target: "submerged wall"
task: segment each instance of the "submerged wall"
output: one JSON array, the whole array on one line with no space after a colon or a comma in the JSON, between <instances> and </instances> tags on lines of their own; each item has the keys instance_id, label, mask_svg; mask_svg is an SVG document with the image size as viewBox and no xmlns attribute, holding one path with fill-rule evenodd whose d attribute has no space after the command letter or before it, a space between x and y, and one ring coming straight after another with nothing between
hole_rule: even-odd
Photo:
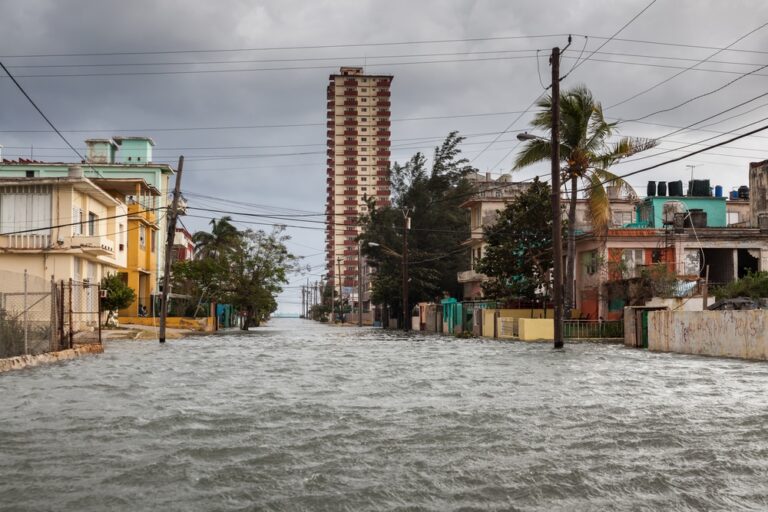
<instances>
[{"instance_id":1,"label":"submerged wall","mask_svg":"<svg viewBox=\"0 0 768 512\"><path fill-rule=\"evenodd\" d=\"M669 352L759 360L768 360L768 310L750 310L748 311L655 311L648 314L648 347L650 351Z\"/></svg>"}]
</instances>

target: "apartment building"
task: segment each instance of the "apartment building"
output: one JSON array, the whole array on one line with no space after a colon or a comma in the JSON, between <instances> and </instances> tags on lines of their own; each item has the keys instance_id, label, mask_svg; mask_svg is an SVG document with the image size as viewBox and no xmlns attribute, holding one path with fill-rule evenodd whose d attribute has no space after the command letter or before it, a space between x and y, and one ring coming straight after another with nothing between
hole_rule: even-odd
<instances>
[{"instance_id":1,"label":"apartment building","mask_svg":"<svg viewBox=\"0 0 768 512\"><path fill-rule=\"evenodd\" d=\"M330 75L327 90L327 147L326 264L327 275L337 290L340 283L345 295L357 303L357 291L359 263L356 237L360 234L359 217L367 212L366 200L373 199L378 207L389 205L390 193L389 169L390 161L390 87L393 76L364 74L362 67L342 67L339 73Z\"/></svg>"},{"instance_id":2,"label":"apartment building","mask_svg":"<svg viewBox=\"0 0 768 512\"><path fill-rule=\"evenodd\" d=\"M86 140L86 161L77 163L85 177L99 182L99 186L106 186L106 181L117 180L128 180L124 184L129 192L126 196L133 196L130 207L134 209L133 219L137 221L139 208L138 202L142 201L157 209L155 213L140 214L152 219L146 236L153 232L167 233L166 217L162 211L168 204L170 176L176 172L170 165L153 162L153 148L155 144L151 138L143 136L127 137L115 136L111 138ZM72 163L62 162L49 162L19 158L14 160L4 159L0 160L0 179L25 178L58 178L67 177ZM162 272L155 263L152 269L146 269L146 264L139 267L150 272L152 283L146 286L153 293L158 291ZM165 247L164 240L155 240L156 250L152 258L155 261L163 261ZM138 180L145 185L139 185L139 195L130 191L135 189L137 181L130 185L130 180ZM109 189L114 193L118 184ZM127 233L140 232L138 228ZM154 239L147 238L148 245ZM128 222L124 218L125 228ZM144 305L149 308L151 302Z\"/></svg>"},{"instance_id":3,"label":"apartment building","mask_svg":"<svg viewBox=\"0 0 768 512\"><path fill-rule=\"evenodd\" d=\"M42 177L0 178L0 269L21 274L26 270L30 275L46 279L84 281L97 284L104 275L117 272L127 265L127 252L124 246L124 225L127 213L127 206L84 176L80 166L71 166L65 177Z\"/></svg>"}]
</instances>

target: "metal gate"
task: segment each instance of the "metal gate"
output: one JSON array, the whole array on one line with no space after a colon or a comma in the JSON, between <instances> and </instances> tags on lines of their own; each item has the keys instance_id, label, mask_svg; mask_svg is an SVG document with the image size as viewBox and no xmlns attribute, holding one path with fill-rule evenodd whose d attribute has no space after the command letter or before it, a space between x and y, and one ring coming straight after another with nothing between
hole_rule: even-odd
<instances>
[{"instance_id":1,"label":"metal gate","mask_svg":"<svg viewBox=\"0 0 768 512\"><path fill-rule=\"evenodd\" d=\"M60 281L57 287L57 295L59 342L60 348L71 348L78 344L102 344L101 327L101 291L99 283L92 283L87 280L79 281L70 279L69 281Z\"/></svg>"}]
</instances>

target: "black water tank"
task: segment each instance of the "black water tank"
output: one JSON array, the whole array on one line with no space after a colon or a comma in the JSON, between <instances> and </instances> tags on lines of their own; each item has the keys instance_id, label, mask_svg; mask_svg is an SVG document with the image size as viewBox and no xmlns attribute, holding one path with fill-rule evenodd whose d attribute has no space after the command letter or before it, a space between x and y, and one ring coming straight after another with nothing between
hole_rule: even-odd
<instances>
[{"instance_id":1,"label":"black water tank","mask_svg":"<svg viewBox=\"0 0 768 512\"><path fill-rule=\"evenodd\" d=\"M744 185L738 188L738 195L739 199L749 199L749 187Z\"/></svg>"},{"instance_id":2,"label":"black water tank","mask_svg":"<svg viewBox=\"0 0 768 512\"><path fill-rule=\"evenodd\" d=\"M669 183L669 196L674 197L683 197L683 182L680 180Z\"/></svg>"},{"instance_id":3,"label":"black water tank","mask_svg":"<svg viewBox=\"0 0 768 512\"><path fill-rule=\"evenodd\" d=\"M657 187L657 192L658 196L662 197L667 195L667 183L664 181L659 181Z\"/></svg>"},{"instance_id":4,"label":"black water tank","mask_svg":"<svg viewBox=\"0 0 768 512\"><path fill-rule=\"evenodd\" d=\"M652 197L656 196L656 182L654 181L648 181L647 190L647 195L648 197Z\"/></svg>"},{"instance_id":5,"label":"black water tank","mask_svg":"<svg viewBox=\"0 0 768 512\"><path fill-rule=\"evenodd\" d=\"M710 195L710 191L709 180L693 180L689 181L688 196L701 197L705 197Z\"/></svg>"}]
</instances>

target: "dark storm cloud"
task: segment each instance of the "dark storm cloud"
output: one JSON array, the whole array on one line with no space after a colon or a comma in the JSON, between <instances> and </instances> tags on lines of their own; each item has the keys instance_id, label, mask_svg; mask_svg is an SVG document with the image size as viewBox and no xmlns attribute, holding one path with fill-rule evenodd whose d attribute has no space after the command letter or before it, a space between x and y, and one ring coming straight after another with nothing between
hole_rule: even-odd
<instances>
[{"instance_id":1,"label":"dark storm cloud","mask_svg":"<svg viewBox=\"0 0 768 512\"><path fill-rule=\"evenodd\" d=\"M481 58L495 55L408 58L402 55L540 48L540 79L547 83L549 48L566 45L565 37L534 38L543 34L590 34L584 57L605 41L594 36L610 36L649 3L645 0L564 2L454 1L391 2L333 1L162 1L24 1L3 3L0 47L4 55L252 48L515 36L532 36L526 39L456 43L242 52L30 58L2 58L16 75L293 67L314 67L318 69L161 75L21 78L22 84L61 129L107 130L65 134L79 148L87 137L119 134L121 129L141 129L156 140L156 160L175 162L181 152L187 157L184 190L244 202L322 212L325 198L325 90L328 74L340 65L368 64L370 73L394 74L392 110L393 119L524 110L542 90L535 61L530 58L432 64L375 66L381 62ZM723 47L768 20L768 5L759 1L728 2L659 0L619 35L623 38ZM565 80L564 87L584 82L607 107L681 70L616 63L630 60L685 67L696 61L645 60L626 56L597 54ZM415 137L443 137L453 128L467 134L502 131L517 115L393 122L393 156L402 162L418 149L430 154L435 140L397 148ZM726 83L737 75L691 71L652 92L605 112L610 117L630 119L676 104ZM682 126L765 91L766 76L753 76L678 110L655 116L647 121ZM693 159L699 175L730 187L746 181L746 162L762 155L763 138L739 140L739 150L720 149L717 153L737 156L702 155ZM30 145L39 159L74 160L64 148L64 143L51 134L0 132L5 156L28 155ZM46 129L44 123L6 78L0 81L0 130ZM526 128L526 116L473 163L483 171L501 172L509 169L515 133ZM714 51L613 41L602 51L701 59ZM291 229L296 254L311 254L323 249L323 231ZM162 131L158 128L244 126L309 123L308 127L191 131ZM336 58L330 61L173 65L168 62L321 58ZM632 179L637 186L654 177L681 178L687 172L685 162ZM623 134L660 136L673 129L645 124L625 124ZM111 64L164 63L154 66L83 68L22 68L26 65ZM724 52L712 60L768 63L766 55ZM766 108L711 128L727 131L768 115ZM768 29L763 29L736 45L742 49L768 48ZM471 137L464 148L472 160L495 135ZM670 137L677 142L693 142L715 134L698 132ZM754 67L709 63L704 68L746 72ZM585 40L575 35L568 57L578 56ZM193 229L204 227L206 220L189 218L184 221ZM322 255L309 261L322 273ZM640 168L640 162L624 164L619 170ZM255 157L269 153L297 153L278 157ZM526 177L541 171L533 168L520 174ZM566 58L562 68L569 70L574 61ZM284 295L294 300L299 295L291 290ZM190 195L191 204L206 204ZM760 105L758 101L731 114Z\"/></svg>"}]
</instances>

